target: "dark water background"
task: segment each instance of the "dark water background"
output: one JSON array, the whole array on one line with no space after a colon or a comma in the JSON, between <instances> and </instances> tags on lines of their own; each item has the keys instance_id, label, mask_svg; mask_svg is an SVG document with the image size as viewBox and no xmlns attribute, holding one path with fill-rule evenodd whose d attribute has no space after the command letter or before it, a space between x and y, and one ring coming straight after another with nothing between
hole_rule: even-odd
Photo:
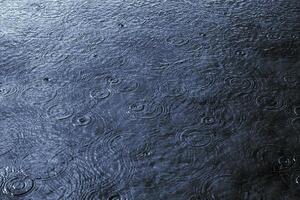
<instances>
[{"instance_id":1,"label":"dark water background","mask_svg":"<svg viewBox=\"0 0 300 200\"><path fill-rule=\"evenodd\" d=\"M0 200L295 200L300 199L300 99L299 94L300 58L300 0L85 0L0 0Z\"/></svg>"}]
</instances>

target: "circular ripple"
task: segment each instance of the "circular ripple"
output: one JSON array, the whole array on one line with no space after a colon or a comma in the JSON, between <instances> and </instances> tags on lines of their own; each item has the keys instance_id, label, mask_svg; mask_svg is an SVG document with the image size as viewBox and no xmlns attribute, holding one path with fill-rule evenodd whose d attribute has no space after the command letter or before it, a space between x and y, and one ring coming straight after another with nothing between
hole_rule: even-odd
<instances>
[{"instance_id":1,"label":"circular ripple","mask_svg":"<svg viewBox=\"0 0 300 200\"><path fill-rule=\"evenodd\" d=\"M138 81L135 77L129 76L129 78L125 78L121 79L121 81L117 84L112 85L113 89L117 90L118 92L125 93L132 92L136 90L140 87L140 85Z\"/></svg>"},{"instance_id":2,"label":"circular ripple","mask_svg":"<svg viewBox=\"0 0 300 200\"><path fill-rule=\"evenodd\" d=\"M1 84L0 82L0 97L5 97L13 95L19 92L18 88L14 85Z\"/></svg>"},{"instance_id":3,"label":"circular ripple","mask_svg":"<svg viewBox=\"0 0 300 200\"><path fill-rule=\"evenodd\" d=\"M299 130L300 128L300 117L295 117L297 118L292 119L291 123L293 128L296 130Z\"/></svg>"},{"instance_id":4,"label":"circular ripple","mask_svg":"<svg viewBox=\"0 0 300 200\"><path fill-rule=\"evenodd\" d=\"M236 181L235 181L231 175L221 175L211 178L209 178L206 183L203 184L201 188L201 194L205 195L205 198L202 199L238 199L237 192L237 187L239 186Z\"/></svg>"},{"instance_id":5,"label":"circular ripple","mask_svg":"<svg viewBox=\"0 0 300 200\"><path fill-rule=\"evenodd\" d=\"M210 145L213 139L213 134L212 134L208 132L202 131L195 128L196 129L187 129L182 132L178 134L177 135L177 139L178 137L179 141L184 143L188 146L194 147L198 147L202 148L207 146Z\"/></svg>"},{"instance_id":6,"label":"circular ripple","mask_svg":"<svg viewBox=\"0 0 300 200\"><path fill-rule=\"evenodd\" d=\"M145 186L150 189L156 189L156 184L160 184L165 185L177 183L182 180L195 180L203 174L203 170L208 166L215 153L215 149L212 148L211 151L204 151L198 148L187 148L190 146L184 145L180 145L179 141L174 139L174 134L165 133L168 135L162 135L161 131L155 138L154 145L155 143L155 149L159 148L159 152L158 150L153 151L145 160L140 160L140 162L135 162L136 166L136 172L134 177L137 181L141 177L149 177L150 180L141 179L140 181L146 181ZM156 177L155 181L150 177L151 175ZM174 149L174 146L179 147ZM177 163L175 168L174 163ZM150 162L152 164L149 166Z\"/></svg>"},{"instance_id":7,"label":"circular ripple","mask_svg":"<svg viewBox=\"0 0 300 200\"><path fill-rule=\"evenodd\" d=\"M90 96L91 98L96 100L99 101L105 99L109 97L111 93L109 89L105 88L95 88L97 89L92 89L89 94L90 94Z\"/></svg>"},{"instance_id":8,"label":"circular ripple","mask_svg":"<svg viewBox=\"0 0 300 200\"><path fill-rule=\"evenodd\" d=\"M71 168L63 173L61 176L54 179L50 179L46 180L40 182L43 184L40 184L39 189L34 195L35 199L44 199L46 195L48 199L78 199L78 197L81 191L85 188L87 184L91 184L89 182L85 184L83 184L80 174L81 175L77 169ZM80 164L82 163L76 163L76 167ZM93 179L89 179L90 182Z\"/></svg>"},{"instance_id":9,"label":"circular ripple","mask_svg":"<svg viewBox=\"0 0 300 200\"><path fill-rule=\"evenodd\" d=\"M285 170L290 169L296 162L296 156L292 155L282 155L284 156L280 156L277 160L277 166L278 170L282 171Z\"/></svg>"},{"instance_id":10,"label":"circular ripple","mask_svg":"<svg viewBox=\"0 0 300 200\"><path fill-rule=\"evenodd\" d=\"M119 93L120 92L125 92L123 93L135 91L139 86L139 83L133 80L124 80L118 88Z\"/></svg>"},{"instance_id":11,"label":"circular ripple","mask_svg":"<svg viewBox=\"0 0 300 200\"><path fill-rule=\"evenodd\" d=\"M133 160L137 162L140 161L144 160L146 159L154 153L153 150L154 152L154 145L150 143L147 143L147 142L143 144L136 148L133 148L130 153L130 158L131 156Z\"/></svg>"},{"instance_id":12,"label":"circular ripple","mask_svg":"<svg viewBox=\"0 0 300 200\"><path fill-rule=\"evenodd\" d=\"M111 85L116 85L121 83L121 81L117 76L113 76L109 75L105 77L106 82Z\"/></svg>"},{"instance_id":13,"label":"circular ripple","mask_svg":"<svg viewBox=\"0 0 300 200\"><path fill-rule=\"evenodd\" d=\"M221 130L230 129L238 129L244 126L247 119L246 117L229 105L216 104L212 104L201 102L195 99L182 99L179 101L177 101L171 105L170 112L170 121L175 127L182 126L186 127L187 126L191 126L196 125L202 130L212 130L219 129L217 130L223 129Z\"/></svg>"},{"instance_id":14,"label":"circular ripple","mask_svg":"<svg viewBox=\"0 0 300 200\"><path fill-rule=\"evenodd\" d=\"M172 81L168 81L164 82L162 86L161 87L162 92L166 93L168 96L173 97L177 97L182 96L188 92L188 90L181 84L177 82L179 81L175 80L170 80Z\"/></svg>"},{"instance_id":15,"label":"circular ripple","mask_svg":"<svg viewBox=\"0 0 300 200\"><path fill-rule=\"evenodd\" d=\"M122 143L116 142L122 138L117 135L112 135L110 134L106 134L101 137L96 138L88 147L87 156L89 162L91 166L91 170L100 176L101 181L100 186L103 188L109 188L116 183L121 183L130 181L132 174L132 162L127 155L126 149Z\"/></svg>"},{"instance_id":16,"label":"circular ripple","mask_svg":"<svg viewBox=\"0 0 300 200\"><path fill-rule=\"evenodd\" d=\"M145 144L147 140L148 136L149 135L143 135L143 137L135 133L127 132L121 132L123 133L115 134L110 134L109 137L106 138L106 142L111 153L118 153L120 150L128 152L133 149L137 149L141 147L141 144Z\"/></svg>"},{"instance_id":17,"label":"circular ripple","mask_svg":"<svg viewBox=\"0 0 300 200\"><path fill-rule=\"evenodd\" d=\"M137 79L138 78L134 76L122 77L118 77L117 75L103 74L95 77L94 79L98 81L104 81L110 88L110 89L114 90L118 92L122 92L126 93L127 92L131 92L135 90L139 87L139 83Z\"/></svg>"},{"instance_id":18,"label":"circular ripple","mask_svg":"<svg viewBox=\"0 0 300 200\"><path fill-rule=\"evenodd\" d=\"M102 200L101 197L102 199L101 191L100 193L99 189L93 189L89 191L85 194L84 193L80 199L85 200Z\"/></svg>"},{"instance_id":19,"label":"circular ripple","mask_svg":"<svg viewBox=\"0 0 300 200\"><path fill-rule=\"evenodd\" d=\"M73 109L65 105L59 104L57 105L53 105L48 108L47 109L46 113L49 118L53 118L59 120L65 119L71 117L73 114Z\"/></svg>"},{"instance_id":20,"label":"circular ripple","mask_svg":"<svg viewBox=\"0 0 300 200\"><path fill-rule=\"evenodd\" d=\"M74 126L85 126L89 125L92 121L92 116L91 116L87 114L85 115L77 115L73 117L72 122Z\"/></svg>"},{"instance_id":21,"label":"circular ripple","mask_svg":"<svg viewBox=\"0 0 300 200\"><path fill-rule=\"evenodd\" d=\"M139 83L138 83L134 81L127 81L125 82L117 89L121 92L130 92L134 91L139 87Z\"/></svg>"},{"instance_id":22,"label":"circular ripple","mask_svg":"<svg viewBox=\"0 0 300 200\"><path fill-rule=\"evenodd\" d=\"M15 197L19 197L28 195L34 188L35 187L35 183L34 180L29 177L22 174L18 174L14 176L5 181L4 186L4 192L9 195Z\"/></svg>"},{"instance_id":23,"label":"circular ripple","mask_svg":"<svg viewBox=\"0 0 300 200\"><path fill-rule=\"evenodd\" d=\"M282 182L286 185L291 189L293 189L290 191L298 193L300 188L300 172L298 168L298 170L290 171L286 173L281 173L280 175Z\"/></svg>"},{"instance_id":24,"label":"circular ripple","mask_svg":"<svg viewBox=\"0 0 300 200\"><path fill-rule=\"evenodd\" d=\"M70 130L68 134L75 136L76 137L71 137L69 141L75 142L72 144L75 145L75 144L80 146L89 143L90 139L104 134L110 131L114 126L110 123L115 123L111 121L110 120L110 114L103 114L105 113L99 114L102 112L95 110L94 109L93 113L79 113L75 115L74 116L71 120L71 126L69 126L65 127L69 130ZM106 126L109 122L111 126Z\"/></svg>"},{"instance_id":25,"label":"circular ripple","mask_svg":"<svg viewBox=\"0 0 300 200\"><path fill-rule=\"evenodd\" d=\"M53 99L56 95L56 90L54 87L46 86L38 86L36 87L31 87L22 92L21 95L23 99L26 103L33 104L45 103Z\"/></svg>"},{"instance_id":26,"label":"circular ripple","mask_svg":"<svg viewBox=\"0 0 300 200\"><path fill-rule=\"evenodd\" d=\"M44 168L44 172L42 177L45 179L46 178L51 178L56 177L63 173L67 168L69 164L73 159L73 156L68 153L69 152L61 151L57 151L59 152L55 152L55 154L48 159L47 162L46 167L47 165L46 172Z\"/></svg>"},{"instance_id":27,"label":"circular ripple","mask_svg":"<svg viewBox=\"0 0 300 200\"><path fill-rule=\"evenodd\" d=\"M255 87L255 83L253 79L244 77L227 77L225 80L225 84L231 89L237 92L250 92Z\"/></svg>"},{"instance_id":28,"label":"circular ripple","mask_svg":"<svg viewBox=\"0 0 300 200\"><path fill-rule=\"evenodd\" d=\"M73 156L67 151L63 150L55 151L52 149L56 147L53 147L48 149L44 149L41 151L36 151L27 156L23 158L22 163L24 170L28 171L31 175L33 178L45 180L52 179L60 176L65 172L68 167L70 162L73 160Z\"/></svg>"},{"instance_id":29,"label":"circular ripple","mask_svg":"<svg viewBox=\"0 0 300 200\"><path fill-rule=\"evenodd\" d=\"M273 170L276 171L284 171L288 170L293 167L296 162L296 157L292 154L283 150L280 146L270 144L258 148L253 152L253 156L258 167L261 166L268 167Z\"/></svg>"},{"instance_id":30,"label":"circular ripple","mask_svg":"<svg viewBox=\"0 0 300 200\"><path fill-rule=\"evenodd\" d=\"M200 83L199 86L201 88L208 88L214 84L216 80L217 77L215 77L219 74L219 70L217 69L205 69L207 70L202 70L198 72L198 79L202 80L201 81L201 85Z\"/></svg>"},{"instance_id":31,"label":"circular ripple","mask_svg":"<svg viewBox=\"0 0 300 200\"><path fill-rule=\"evenodd\" d=\"M263 94L260 94L260 95L256 97L256 104L261 107L267 110L274 111L278 111L284 109L286 105L285 106L285 101L283 97L279 94L271 93L267 93Z\"/></svg>"},{"instance_id":32,"label":"circular ripple","mask_svg":"<svg viewBox=\"0 0 300 200\"><path fill-rule=\"evenodd\" d=\"M108 199L109 200L121 200L125 198L122 198L120 194L113 194L109 196Z\"/></svg>"},{"instance_id":33,"label":"circular ripple","mask_svg":"<svg viewBox=\"0 0 300 200\"><path fill-rule=\"evenodd\" d=\"M203 197L204 195L199 194L195 194L191 196L190 196L188 200L201 200L205 197ZM207 200L212 200L210 199L204 199Z\"/></svg>"},{"instance_id":34,"label":"circular ripple","mask_svg":"<svg viewBox=\"0 0 300 200\"><path fill-rule=\"evenodd\" d=\"M164 114L167 112L167 108L162 104L159 104L153 101L137 101L137 102L129 104L127 109L126 114L131 116L132 118L137 119L153 119L159 117L159 116Z\"/></svg>"},{"instance_id":35,"label":"circular ripple","mask_svg":"<svg viewBox=\"0 0 300 200\"><path fill-rule=\"evenodd\" d=\"M294 106L294 112L296 115L300 115L300 106L296 106L295 108Z\"/></svg>"},{"instance_id":36,"label":"circular ripple","mask_svg":"<svg viewBox=\"0 0 300 200\"><path fill-rule=\"evenodd\" d=\"M255 164L256 163L259 165L273 165L276 161L278 158L281 151L281 149L279 146L273 145L267 145L260 147L256 149L253 153L253 156L255 160Z\"/></svg>"}]
</instances>

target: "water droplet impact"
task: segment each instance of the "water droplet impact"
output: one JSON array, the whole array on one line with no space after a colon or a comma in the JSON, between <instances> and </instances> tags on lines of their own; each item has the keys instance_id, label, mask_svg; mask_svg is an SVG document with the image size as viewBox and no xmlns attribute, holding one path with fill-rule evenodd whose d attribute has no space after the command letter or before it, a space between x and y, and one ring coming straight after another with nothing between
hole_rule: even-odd
<instances>
[{"instance_id":1,"label":"water droplet impact","mask_svg":"<svg viewBox=\"0 0 300 200\"><path fill-rule=\"evenodd\" d=\"M91 89L90 96L90 97L97 100L101 100L105 99L110 96L111 93L110 92L108 89L93 89L92 91Z\"/></svg>"},{"instance_id":2,"label":"water droplet impact","mask_svg":"<svg viewBox=\"0 0 300 200\"><path fill-rule=\"evenodd\" d=\"M278 162L280 166L280 168L284 169L286 168L290 168L296 161L296 159L294 157L290 158L285 156L281 156L283 157L278 158Z\"/></svg>"},{"instance_id":3,"label":"water droplet impact","mask_svg":"<svg viewBox=\"0 0 300 200\"><path fill-rule=\"evenodd\" d=\"M246 52L242 50L238 50L237 52L236 50L236 55L239 56L245 56L246 54Z\"/></svg>"},{"instance_id":4,"label":"water droplet impact","mask_svg":"<svg viewBox=\"0 0 300 200\"><path fill-rule=\"evenodd\" d=\"M69 107L65 105L52 105L54 106L50 106L47 110L47 115L52 118L59 120L65 119L68 118L73 115L73 110Z\"/></svg>"},{"instance_id":5,"label":"water droplet impact","mask_svg":"<svg viewBox=\"0 0 300 200\"><path fill-rule=\"evenodd\" d=\"M144 110L144 105L142 104L131 104L130 106L129 104L129 109L133 111L138 112Z\"/></svg>"},{"instance_id":6,"label":"water droplet impact","mask_svg":"<svg viewBox=\"0 0 300 200\"><path fill-rule=\"evenodd\" d=\"M146 101L139 101L132 103L130 103L126 112L126 117L129 117L135 119L154 119L160 116L165 114L167 111L167 109L163 103L161 104L155 102L150 100Z\"/></svg>"},{"instance_id":7,"label":"water droplet impact","mask_svg":"<svg viewBox=\"0 0 300 200\"><path fill-rule=\"evenodd\" d=\"M208 35L207 34L202 32L200 32L199 35L200 37L204 37Z\"/></svg>"},{"instance_id":8,"label":"water droplet impact","mask_svg":"<svg viewBox=\"0 0 300 200\"><path fill-rule=\"evenodd\" d=\"M32 192L35 186L35 184L34 180L29 177L25 175L20 173L21 174L10 175L8 176L13 176L9 178L9 179L5 181L4 185L4 189L3 189L6 194L13 197L17 197L16 198L25 196Z\"/></svg>"},{"instance_id":9,"label":"water droplet impact","mask_svg":"<svg viewBox=\"0 0 300 200\"><path fill-rule=\"evenodd\" d=\"M186 129L179 135L179 139L186 144L192 147L203 147L207 146L211 143L213 139L213 135L209 133L206 132L208 131L203 131L195 129Z\"/></svg>"},{"instance_id":10,"label":"water droplet impact","mask_svg":"<svg viewBox=\"0 0 300 200\"><path fill-rule=\"evenodd\" d=\"M91 116L87 115L84 115L80 116L75 116L73 119L73 125L80 126L85 126L91 123L92 119Z\"/></svg>"},{"instance_id":11,"label":"water droplet impact","mask_svg":"<svg viewBox=\"0 0 300 200\"><path fill-rule=\"evenodd\" d=\"M215 118L213 117L204 117L203 119L202 117L202 122L207 125L211 125L215 123Z\"/></svg>"},{"instance_id":12,"label":"water droplet impact","mask_svg":"<svg viewBox=\"0 0 300 200\"><path fill-rule=\"evenodd\" d=\"M107 76L109 77L106 77L107 82L112 85L119 84L121 81L119 78L111 76Z\"/></svg>"}]
</instances>

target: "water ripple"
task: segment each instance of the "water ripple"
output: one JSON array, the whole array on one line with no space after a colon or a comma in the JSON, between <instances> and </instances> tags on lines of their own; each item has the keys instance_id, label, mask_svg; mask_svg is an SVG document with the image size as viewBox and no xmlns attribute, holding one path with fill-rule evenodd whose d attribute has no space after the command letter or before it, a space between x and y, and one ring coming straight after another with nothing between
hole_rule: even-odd
<instances>
[{"instance_id":1,"label":"water ripple","mask_svg":"<svg viewBox=\"0 0 300 200\"><path fill-rule=\"evenodd\" d=\"M286 102L283 95L273 92L266 92L268 93L263 93L258 95L256 98L256 104L264 109L272 111L277 111L285 109L286 105Z\"/></svg>"},{"instance_id":2,"label":"water ripple","mask_svg":"<svg viewBox=\"0 0 300 200\"><path fill-rule=\"evenodd\" d=\"M17 171L14 169L10 169L6 168L1 170L1 174L3 182L3 187L2 191L7 197L14 198L20 198L24 197L28 195L35 190L36 185L35 184L35 180L33 179L29 176L25 174L21 171Z\"/></svg>"},{"instance_id":3,"label":"water ripple","mask_svg":"<svg viewBox=\"0 0 300 200\"><path fill-rule=\"evenodd\" d=\"M0 98L4 98L9 96L17 94L20 90L20 88L15 85L2 83L0 85Z\"/></svg>"},{"instance_id":4,"label":"water ripple","mask_svg":"<svg viewBox=\"0 0 300 200\"><path fill-rule=\"evenodd\" d=\"M196 128L192 129L186 129L180 133L177 136L179 140L189 146L198 148L202 148L207 146L211 144L214 138L214 134L213 134L208 131L206 131L208 132L199 130Z\"/></svg>"},{"instance_id":5,"label":"water ripple","mask_svg":"<svg viewBox=\"0 0 300 200\"><path fill-rule=\"evenodd\" d=\"M91 170L97 173L97 175L101 176L101 180L100 184L102 188L110 187L115 183L121 183L129 181L132 174L133 167L131 162L126 154L126 150L125 152L123 146L115 142L119 139L119 135L110 135L114 133L108 133L94 140L88 147L87 158L91 165Z\"/></svg>"},{"instance_id":6,"label":"water ripple","mask_svg":"<svg viewBox=\"0 0 300 200\"><path fill-rule=\"evenodd\" d=\"M33 104L38 104L45 103L55 98L56 94L56 89L53 87L34 86L27 88L23 93L22 91L21 96L22 100L26 103Z\"/></svg>"},{"instance_id":7,"label":"water ripple","mask_svg":"<svg viewBox=\"0 0 300 200\"><path fill-rule=\"evenodd\" d=\"M24 170L31 174L37 179L45 180L57 178L63 175L63 174L67 169L68 168L70 163L73 159L71 152L66 151L68 150L60 149L56 150L48 149L48 152L35 152L26 156L22 159L22 163Z\"/></svg>"},{"instance_id":8,"label":"water ripple","mask_svg":"<svg viewBox=\"0 0 300 200\"><path fill-rule=\"evenodd\" d=\"M0 200L82 200L86 199L111 200L261 200L295 200L300 198L300 167L299 130L300 126L299 79L299 12L300 1L294 0L178 0L114 0L14 1L0 0Z\"/></svg>"},{"instance_id":9,"label":"water ripple","mask_svg":"<svg viewBox=\"0 0 300 200\"><path fill-rule=\"evenodd\" d=\"M57 120L60 120L68 118L72 116L74 111L73 110L70 106L61 104L56 104L48 107L46 113L49 118L53 118Z\"/></svg>"}]
</instances>

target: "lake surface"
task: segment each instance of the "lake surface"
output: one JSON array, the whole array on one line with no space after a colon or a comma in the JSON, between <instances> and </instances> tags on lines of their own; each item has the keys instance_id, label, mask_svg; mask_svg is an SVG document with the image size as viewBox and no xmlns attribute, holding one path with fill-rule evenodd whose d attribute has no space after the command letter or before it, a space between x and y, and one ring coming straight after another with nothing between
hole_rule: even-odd
<instances>
[{"instance_id":1,"label":"lake surface","mask_svg":"<svg viewBox=\"0 0 300 200\"><path fill-rule=\"evenodd\" d=\"M97 0L0 0L0 200L295 200L300 199L300 36L300 0Z\"/></svg>"}]
</instances>

